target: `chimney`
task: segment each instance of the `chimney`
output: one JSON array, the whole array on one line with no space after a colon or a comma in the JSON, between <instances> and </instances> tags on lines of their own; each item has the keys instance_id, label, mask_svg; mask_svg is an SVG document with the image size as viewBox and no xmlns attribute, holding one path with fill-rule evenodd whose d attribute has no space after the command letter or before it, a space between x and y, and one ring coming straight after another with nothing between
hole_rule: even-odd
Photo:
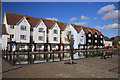
<instances>
[{"instance_id":1,"label":"chimney","mask_svg":"<svg viewBox=\"0 0 120 80\"><path fill-rule=\"evenodd\" d=\"M42 17L39 18L42 19Z\"/></svg>"},{"instance_id":2,"label":"chimney","mask_svg":"<svg viewBox=\"0 0 120 80\"><path fill-rule=\"evenodd\" d=\"M27 16L27 14L24 15Z\"/></svg>"}]
</instances>

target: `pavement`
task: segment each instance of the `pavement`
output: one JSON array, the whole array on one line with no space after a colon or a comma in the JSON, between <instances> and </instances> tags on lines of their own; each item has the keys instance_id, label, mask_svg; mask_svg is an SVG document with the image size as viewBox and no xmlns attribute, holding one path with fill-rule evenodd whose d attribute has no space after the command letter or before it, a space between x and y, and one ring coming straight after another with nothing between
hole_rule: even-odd
<instances>
[{"instance_id":1,"label":"pavement","mask_svg":"<svg viewBox=\"0 0 120 80\"><path fill-rule=\"evenodd\" d=\"M101 59L100 58L100 57L87 58L85 59L73 60L78 64L64 64L64 63L69 61L54 62L46 63L36 64L20 65L12 66L6 62L7 61L2 60L2 73L3 71L2 77L5 78L118 78L118 57L117 55L113 55L113 58Z\"/></svg>"}]
</instances>

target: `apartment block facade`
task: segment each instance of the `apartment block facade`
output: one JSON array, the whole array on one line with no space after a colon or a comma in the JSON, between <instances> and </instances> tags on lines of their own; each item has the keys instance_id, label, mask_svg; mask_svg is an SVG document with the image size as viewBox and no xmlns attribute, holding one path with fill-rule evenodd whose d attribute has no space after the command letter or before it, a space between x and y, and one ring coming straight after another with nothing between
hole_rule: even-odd
<instances>
[{"instance_id":1,"label":"apartment block facade","mask_svg":"<svg viewBox=\"0 0 120 80\"><path fill-rule=\"evenodd\" d=\"M70 49L70 44L67 38L68 33L71 32L73 36L74 40L74 49L79 49L88 48L90 44L94 46L94 48L99 47L99 48L103 48L103 34L96 29L82 26L73 24L70 24L69 27L66 23L55 21L56 20L51 20L40 18L29 16L25 14L25 15L18 14L7 12L5 12L4 17L3 25L4 23L5 25L5 27L8 34L7 39L8 46L7 48L11 51L21 50L25 49L26 50L30 49L32 51L51 51L56 50L61 51L65 51Z\"/></svg>"}]
</instances>

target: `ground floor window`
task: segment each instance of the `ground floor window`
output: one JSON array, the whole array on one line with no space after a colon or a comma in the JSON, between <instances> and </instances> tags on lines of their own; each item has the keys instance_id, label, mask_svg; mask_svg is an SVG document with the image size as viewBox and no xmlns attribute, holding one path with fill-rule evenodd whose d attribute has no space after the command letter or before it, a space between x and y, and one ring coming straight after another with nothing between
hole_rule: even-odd
<instances>
[{"instance_id":1,"label":"ground floor window","mask_svg":"<svg viewBox=\"0 0 120 80\"><path fill-rule=\"evenodd\" d=\"M20 45L19 48L25 48L25 45Z\"/></svg>"},{"instance_id":2,"label":"ground floor window","mask_svg":"<svg viewBox=\"0 0 120 80\"><path fill-rule=\"evenodd\" d=\"M42 48L42 45L37 45L37 48Z\"/></svg>"},{"instance_id":3,"label":"ground floor window","mask_svg":"<svg viewBox=\"0 0 120 80\"><path fill-rule=\"evenodd\" d=\"M52 45L52 48L56 48L56 45Z\"/></svg>"}]
</instances>

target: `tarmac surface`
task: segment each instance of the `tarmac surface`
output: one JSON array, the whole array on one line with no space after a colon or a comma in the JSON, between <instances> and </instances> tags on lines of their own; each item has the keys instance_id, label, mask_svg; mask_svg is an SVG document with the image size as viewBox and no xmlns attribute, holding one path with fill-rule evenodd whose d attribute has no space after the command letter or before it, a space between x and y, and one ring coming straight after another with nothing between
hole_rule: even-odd
<instances>
[{"instance_id":1,"label":"tarmac surface","mask_svg":"<svg viewBox=\"0 0 120 80\"><path fill-rule=\"evenodd\" d=\"M65 62L69 62L67 61L56 62L46 63L36 64L20 65L12 66L6 62L7 61L2 60L2 77L5 78L118 78L118 57L117 55L113 55L113 58L101 59L100 58L100 57L87 58L85 59L73 60L78 64L64 64ZM119 73L120 75L120 72Z\"/></svg>"}]
</instances>

